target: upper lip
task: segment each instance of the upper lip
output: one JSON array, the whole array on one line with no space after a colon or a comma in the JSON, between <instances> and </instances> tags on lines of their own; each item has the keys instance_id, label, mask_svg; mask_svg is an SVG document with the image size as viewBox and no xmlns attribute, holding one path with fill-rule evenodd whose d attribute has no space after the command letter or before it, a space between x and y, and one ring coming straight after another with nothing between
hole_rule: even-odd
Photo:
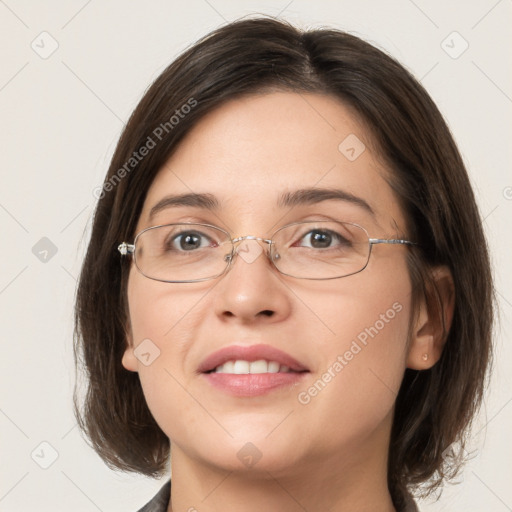
<instances>
[{"instance_id":1,"label":"upper lip","mask_svg":"<svg viewBox=\"0 0 512 512\"><path fill-rule=\"evenodd\" d=\"M235 345L227 346L209 355L200 365L198 371L202 373L211 371L228 361L239 360L244 360L250 362L260 360L274 361L282 365L288 366L291 370L299 372L309 371L306 367L290 355L272 346L261 344L247 346Z\"/></svg>"}]
</instances>

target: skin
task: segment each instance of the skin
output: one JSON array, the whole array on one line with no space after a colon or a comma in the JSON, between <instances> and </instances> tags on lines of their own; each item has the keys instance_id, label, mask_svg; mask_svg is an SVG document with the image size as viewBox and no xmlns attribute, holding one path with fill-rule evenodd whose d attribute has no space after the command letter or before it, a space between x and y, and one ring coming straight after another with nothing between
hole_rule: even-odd
<instances>
[{"instance_id":1,"label":"skin","mask_svg":"<svg viewBox=\"0 0 512 512\"><path fill-rule=\"evenodd\" d=\"M158 282L145 277L132 265L128 286L130 321L128 343L122 362L125 368L139 373L147 403L156 420L171 441L172 493L168 511L277 510L292 512L306 510L355 511L395 511L387 487L387 455L395 399L406 367L424 369L431 367L441 355L443 339L438 322L430 316L423 301L414 312L411 308L411 284L406 267L406 246L376 245L365 271L345 278L323 281L301 280L279 274L264 253L250 264L238 257L228 273L211 281L183 284ZM153 225L182 221L211 223L227 229L233 237L250 234L267 237L286 223L329 215L364 226L372 238L398 238L405 235L405 218L384 176L389 173L374 150L368 133L351 110L331 96L275 92L230 101L204 117L192 130L157 175L148 192L136 232ZM283 388L263 396L244 398L230 396L210 386L196 370L203 359L214 351L233 344L251 345L266 343L289 353L311 370L298 386ZM349 347L358 334L377 321L397 302L402 308L334 378L306 404L299 403L298 394L308 390ZM374 211L374 216L357 205L333 200L284 210L275 205L279 193L305 187L338 187L366 200ZM174 208L161 212L150 222L147 215L152 206L168 193L211 192L223 203L218 213L191 207ZM447 304L444 322L449 326L454 299L448 270L439 267L434 274ZM133 349L147 337L160 349L160 355L147 367L136 358ZM350 134L355 134L367 147L355 161L349 161L337 147ZM256 447L262 458L249 468L236 455L249 442Z\"/></svg>"}]
</instances>

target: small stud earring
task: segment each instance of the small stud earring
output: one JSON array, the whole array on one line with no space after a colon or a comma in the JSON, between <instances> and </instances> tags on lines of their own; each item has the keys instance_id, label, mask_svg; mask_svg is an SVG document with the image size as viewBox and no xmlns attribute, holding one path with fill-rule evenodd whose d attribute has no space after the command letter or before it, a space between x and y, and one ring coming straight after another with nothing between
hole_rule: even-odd
<instances>
[{"instance_id":1,"label":"small stud earring","mask_svg":"<svg viewBox=\"0 0 512 512\"><path fill-rule=\"evenodd\" d=\"M422 356L423 361L427 361L429 357L429 354L428 353L424 353Z\"/></svg>"}]
</instances>

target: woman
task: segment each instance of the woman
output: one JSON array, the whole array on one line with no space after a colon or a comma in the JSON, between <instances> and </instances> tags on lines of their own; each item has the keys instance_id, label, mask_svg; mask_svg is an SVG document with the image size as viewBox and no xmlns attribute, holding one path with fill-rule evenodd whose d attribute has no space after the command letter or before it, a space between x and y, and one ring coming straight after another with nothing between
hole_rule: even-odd
<instances>
[{"instance_id":1,"label":"woman","mask_svg":"<svg viewBox=\"0 0 512 512\"><path fill-rule=\"evenodd\" d=\"M422 86L395 60L358 38L336 30L301 31L279 20L260 18L234 22L206 36L172 63L148 90L126 125L99 196L91 240L81 274L76 305L76 356L88 372L88 390L84 404L75 403L79 422L100 455L111 467L159 477L171 468L172 479L142 511L272 510L391 511L417 510L411 495L432 492L458 470L466 432L481 400L491 349L493 291L485 238L466 170L445 122Z\"/></svg>"}]
</instances>

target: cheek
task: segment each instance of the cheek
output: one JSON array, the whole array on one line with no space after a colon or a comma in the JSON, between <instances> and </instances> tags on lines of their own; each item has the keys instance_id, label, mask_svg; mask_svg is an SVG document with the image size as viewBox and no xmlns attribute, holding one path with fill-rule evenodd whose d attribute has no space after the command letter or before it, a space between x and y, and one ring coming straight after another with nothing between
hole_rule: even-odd
<instances>
[{"instance_id":1,"label":"cheek","mask_svg":"<svg viewBox=\"0 0 512 512\"><path fill-rule=\"evenodd\" d=\"M130 320L134 345L136 346L146 339L150 339L162 351L180 351L186 338L186 327L192 323L199 320L197 312L200 308L195 307L201 296L201 291L194 290L185 288L182 284L164 283L150 280L133 270L128 283L128 299ZM168 342L172 338L172 345Z\"/></svg>"},{"instance_id":2,"label":"cheek","mask_svg":"<svg viewBox=\"0 0 512 512\"><path fill-rule=\"evenodd\" d=\"M407 272L397 272L396 262L380 266L378 272L369 268L358 275L347 278L340 293L324 300L323 314L333 334L317 348L323 352L323 365L309 387L302 390L297 399L312 418L316 418L318 425L326 434L325 439L334 439L344 435L346 440L363 437L374 430L391 414L406 367L407 341L411 308L411 288Z\"/></svg>"},{"instance_id":3,"label":"cheek","mask_svg":"<svg viewBox=\"0 0 512 512\"><path fill-rule=\"evenodd\" d=\"M168 437L177 437L172 428L181 428L181 423L175 419L184 416L189 418L188 427L194 420L194 404L187 392L184 374L183 363L191 343L190 335L204 319L201 309L195 307L202 293L188 291L178 284L162 283L149 280L135 271L130 277L128 284L128 301L133 343L135 350L137 369L147 404L153 416Z\"/></svg>"}]
</instances>

